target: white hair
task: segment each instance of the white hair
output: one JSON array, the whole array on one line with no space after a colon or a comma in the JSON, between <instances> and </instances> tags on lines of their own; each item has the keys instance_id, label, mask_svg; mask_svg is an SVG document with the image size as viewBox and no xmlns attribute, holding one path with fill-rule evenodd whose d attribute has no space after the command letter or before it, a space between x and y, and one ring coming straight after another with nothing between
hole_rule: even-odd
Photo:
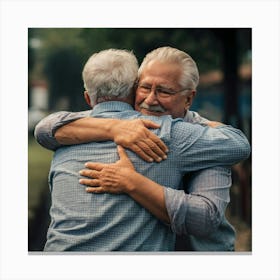
<instances>
[{"instance_id":1,"label":"white hair","mask_svg":"<svg viewBox=\"0 0 280 280\"><path fill-rule=\"evenodd\" d=\"M141 75L146 66L152 61L157 61L171 63L178 63L182 68L182 74L179 80L179 83L182 88L186 88L188 87L195 90L199 82L199 74L197 66L195 62L190 55L182 51L175 48L169 47L161 47L154 50L147 54L144 59L138 71L138 79Z\"/></svg>"},{"instance_id":2,"label":"white hair","mask_svg":"<svg viewBox=\"0 0 280 280\"><path fill-rule=\"evenodd\" d=\"M108 49L109 50L104 50L94 54L89 58L84 67L82 74L85 88L87 91L92 103L96 101L100 98L110 99L113 98L124 98L130 95L136 79L137 78L138 64L136 57L132 52L126 50Z\"/></svg>"}]
</instances>

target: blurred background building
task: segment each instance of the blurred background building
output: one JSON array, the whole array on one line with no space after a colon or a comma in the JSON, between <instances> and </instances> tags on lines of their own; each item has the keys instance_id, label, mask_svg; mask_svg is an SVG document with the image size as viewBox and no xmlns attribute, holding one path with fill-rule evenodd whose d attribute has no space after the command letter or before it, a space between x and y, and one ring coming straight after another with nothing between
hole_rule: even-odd
<instances>
[{"instance_id":1,"label":"blurred background building","mask_svg":"<svg viewBox=\"0 0 280 280\"><path fill-rule=\"evenodd\" d=\"M133 50L140 64L146 53L158 47L165 46L171 46L182 50L190 54L197 64L200 72L200 82L194 102L191 109L212 120L220 121L241 129L246 135L251 144L251 113L252 94L251 90L252 66L251 28L30 28L28 34L28 72L29 86L28 91L29 135L28 154L29 158L28 185L28 200L29 251L41 251L44 245L49 219L48 212L50 201L47 178L51 160L52 152L44 149L35 142L33 135L35 125L46 115L56 111L66 110L77 111L89 109L84 100L83 95L82 69L90 55L103 49L114 48ZM233 167L233 185L231 189L231 201L226 214L237 230L237 236L236 251L251 251L251 157L249 159Z\"/></svg>"}]
</instances>

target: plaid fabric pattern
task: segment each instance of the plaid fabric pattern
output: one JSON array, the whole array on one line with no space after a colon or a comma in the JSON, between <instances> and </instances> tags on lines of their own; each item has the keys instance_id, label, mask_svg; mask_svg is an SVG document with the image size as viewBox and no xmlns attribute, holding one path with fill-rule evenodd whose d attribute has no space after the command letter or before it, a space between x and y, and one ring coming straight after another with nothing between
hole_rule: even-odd
<instances>
[{"instance_id":1,"label":"plaid fabric pattern","mask_svg":"<svg viewBox=\"0 0 280 280\"><path fill-rule=\"evenodd\" d=\"M85 192L85 187L78 182L80 177L78 171L84 168L84 163L88 161L110 163L118 160L115 142L109 141L105 142L95 142L58 148L54 155L49 176L49 183L52 196L52 204L50 212L51 222L48 232L45 251L169 251L174 250L175 236L169 227L158 220L142 207L126 195L98 194L89 194ZM168 116L158 118L154 117L142 116L126 103L118 102L104 102L95 106L91 113L92 117L127 119L140 118L148 118L158 123L162 126L154 131L169 147L168 159L160 163L146 163L133 153L128 151L129 156L138 172L171 189L179 189L182 176L187 172L220 165L231 165L245 158L250 152L247 140L240 131L229 126L224 126L214 129L204 126L185 123L180 119L174 120Z\"/></svg>"}]
</instances>

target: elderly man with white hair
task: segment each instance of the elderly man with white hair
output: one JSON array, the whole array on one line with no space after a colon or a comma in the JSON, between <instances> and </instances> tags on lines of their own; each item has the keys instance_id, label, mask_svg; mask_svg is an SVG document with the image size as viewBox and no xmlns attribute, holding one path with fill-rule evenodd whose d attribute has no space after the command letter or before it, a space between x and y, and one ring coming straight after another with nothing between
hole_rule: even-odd
<instances>
[{"instance_id":1,"label":"elderly man with white hair","mask_svg":"<svg viewBox=\"0 0 280 280\"><path fill-rule=\"evenodd\" d=\"M56 149L50 172L50 186L52 194L51 221L45 251L172 251L175 247L175 233L194 235L193 244L198 244L196 249L207 248L207 233L209 237L209 250L234 250L234 231L223 215L229 198L230 176L229 166L248 157L250 152L249 143L241 131L230 126L209 122L195 113L188 110L195 95L198 81L198 72L195 64L189 55L176 49L167 47L158 49L147 55L140 68L136 88L135 107L140 113L133 110L134 100L133 88L137 74L137 61L131 53L118 50L109 50L93 55L85 65L83 75L86 90L85 97L88 103L93 107L92 111L79 114L60 113L49 117L38 124L35 131L38 141L45 145L48 134L54 134L64 146L51 139ZM116 137L117 132L112 126L127 128L135 119L141 119L144 125L151 128L160 140L146 133L149 142L137 141L131 145L121 137ZM194 171L198 172L189 183L191 194L186 194L180 189L183 175ZM117 139L117 144L123 144L133 151L138 152L143 159L129 150L126 155L123 149L119 148L121 159L116 163L118 156L115 143L111 141ZM73 120L82 116L88 117L70 123L58 129L62 119ZM94 170L83 170L85 162L96 162L86 165ZM80 179L79 170L82 174L94 179ZM91 185L86 193L82 184ZM189 122L178 119L185 116ZM204 125L194 124L197 120ZM166 159L166 145L169 151ZM208 183L205 179L211 179Z\"/></svg>"}]
</instances>

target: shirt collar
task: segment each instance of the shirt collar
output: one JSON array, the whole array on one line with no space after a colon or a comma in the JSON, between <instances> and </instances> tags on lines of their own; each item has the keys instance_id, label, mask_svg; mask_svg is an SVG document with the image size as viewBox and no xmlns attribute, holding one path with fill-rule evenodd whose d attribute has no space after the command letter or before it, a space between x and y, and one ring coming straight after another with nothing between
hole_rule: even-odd
<instances>
[{"instance_id":1,"label":"shirt collar","mask_svg":"<svg viewBox=\"0 0 280 280\"><path fill-rule=\"evenodd\" d=\"M134 110L132 106L129 104L124 102L116 101L105 101L107 102L102 102L95 105L90 115L93 116L95 116L105 112L119 112L128 111Z\"/></svg>"},{"instance_id":2,"label":"shirt collar","mask_svg":"<svg viewBox=\"0 0 280 280\"><path fill-rule=\"evenodd\" d=\"M193 112L188 110L185 115L183 119L185 120L183 121L190 122L191 122L193 118Z\"/></svg>"}]
</instances>

